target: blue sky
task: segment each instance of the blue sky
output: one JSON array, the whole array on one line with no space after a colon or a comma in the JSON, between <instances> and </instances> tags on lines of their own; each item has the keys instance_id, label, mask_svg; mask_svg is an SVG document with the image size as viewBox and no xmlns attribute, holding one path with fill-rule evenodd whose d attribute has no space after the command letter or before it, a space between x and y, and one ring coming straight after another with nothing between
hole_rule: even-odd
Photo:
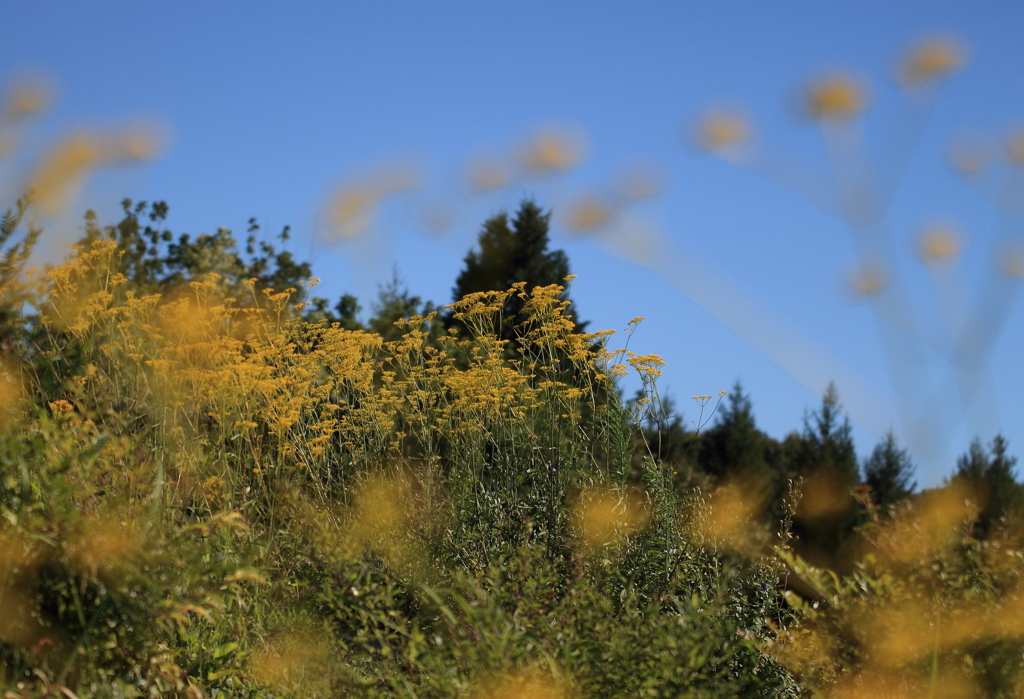
<instances>
[{"instance_id":1,"label":"blue sky","mask_svg":"<svg viewBox=\"0 0 1024 699\"><path fill-rule=\"evenodd\" d=\"M87 207L114 222L120 198L168 201L172 231L197 233L225 226L241 234L250 216L257 216L268 236L291 224L293 251L313 261L323 297L355 292L367 307L394 265L413 293L444 303L482 220L528 195L554 210L553 244L567 251L576 280L571 294L592 329L623 328L633 316L647 317L631 340L631 350L659 353L668 363L661 385L692 421L698 415L688 396L727 390L738 377L751 395L759 425L777 438L800 426L805 411L817 407L826 380L834 378L853 419L858 451L865 455L889 425L914 451L922 485L940 483L975 432L986 440L1002 430L1014 452L1024 454L1024 318L1008 280L975 309L964 305L992 279L992 245L1021 236L1020 218L1003 213L947 166L949 146L965 134L997 148L1010 130L1024 123L1024 44L1019 39L1024 6L1007 3L498 3L22 2L5 2L0 81L41 74L55 85L55 106L25 132L21 156L0 163L0 190L8 202L45 146L73 129L150 125L164 136L160 156L148 164L95 173L65 213L48 222L50 254L58 257ZM711 106L741 107L772 154L769 175L806 165L811 182L833 186L821 133L794 109L809 77L847 70L868 86L864 132L883 172L896 171L894 152L913 154L885 217L891 247L903 270L905 306L913 308L921 332L890 331L869 303L859 302L845 289L858 254L848 224L788 188L688 146L684 133ZM885 141L888 129L910 111L892 76L899 58L911 43L937 33L955 36L966 46L969 63L943 86L921 127ZM584 150L571 171L544 177L517 177L504 189L472 196L463 182L466 163L483 156L511 162L518 149L543 130L569 134ZM332 242L327 205L337 188L398 170L416 171L420 188L381 200L362 238ZM987 349L989 375L970 411L962 409L940 310L946 307L998 330ZM572 235L564 216L584 194L605 196L635 167L660 174L661 196L631 205L595 235ZM967 241L959 272L930 273L913 252L921 227L938 220L955 222ZM425 212L446 211L453 224L441 232L424 226ZM931 428L910 434L915 414ZM999 167L994 176L1021 178L1019 171Z\"/></svg>"}]
</instances>

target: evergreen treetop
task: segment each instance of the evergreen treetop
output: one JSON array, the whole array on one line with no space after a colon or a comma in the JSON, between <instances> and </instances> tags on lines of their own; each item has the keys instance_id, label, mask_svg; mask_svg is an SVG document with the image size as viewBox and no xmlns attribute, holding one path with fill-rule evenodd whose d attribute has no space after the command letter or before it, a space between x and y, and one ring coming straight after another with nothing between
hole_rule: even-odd
<instances>
[{"instance_id":1,"label":"evergreen treetop","mask_svg":"<svg viewBox=\"0 0 1024 699\"><path fill-rule=\"evenodd\" d=\"M704 466L712 476L720 478L741 473L750 476L755 474L763 475L766 468L765 459L765 435L757 428L749 396L745 394L741 382L737 379L728 395L726 405L717 422L707 434L706 439Z\"/></svg>"},{"instance_id":2,"label":"evergreen treetop","mask_svg":"<svg viewBox=\"0 0 1024 699\"><path fill-rule=\"evenodd\" d=\"M821 407L804 420L804 429L802 437L802 447L797 455L795 469L797 473L803 475L815 471L824 471L851 487L859 481L859 470L855 448L851 433L851 426L847 417L843 414L835 384L830 382L823 396Z\"/></svg>"},{"instance_id":3,"label":"evergreen treetop","mask_svg":"<svg viewBox=\"0 0 1024 699\"><path fill-rule=\"evenodd\" d=\"M964 485L976 500L980 510L978 524L983 533L989 531L1000 518L1015 509L1020 503L1024 494L1024 488L1017 481L1014 475L1014 468L1018 459L1008 454L1008 441L1000 434L992 440L987 454L979 439L975 438L972 442L967 453L958 457L956 468L952 481Z\"/></svg>"},{"instance_id":4,"label":"evergreen treetop","mask_svg":"<svg viewBox=\"0 0 1024 699\"><path fill-rule=\"evenodd\" d=\"M453 289L453 300L457 301L469 294L487 291L505 291L520 282L526 282L525 292L538 286L563 285L570 273L567 256L560 250L548 251L551 211L545 212L532 199L523 199L514 219L510 220L507 212L501 212L484 222L478 240L478 247L470 250L464 261L464 266ZM516 319L522 311L522 300L515 295L510 298L505 310L505 318ZM570 308L570 315L577 326L577 330L582 330L574 311ZM504 334L508 340L514 335L510 328ZM449 315L447 322L451 326L453 322Z\"/></svg>"},{"instance_id":5,"label":"evergreen treetop","mask_svg":"<svg viewBox=\"0 0 1024 699\"><path fill-rule=\"evenodd\" d=\"M869 487L874 503L884 508L907 498L917 486L912 480L915 468L906 450L898 447L894 434L891 429L874 448L870 456L865 460L863 468L865 484Z\"/></svg>"}]
</instances>

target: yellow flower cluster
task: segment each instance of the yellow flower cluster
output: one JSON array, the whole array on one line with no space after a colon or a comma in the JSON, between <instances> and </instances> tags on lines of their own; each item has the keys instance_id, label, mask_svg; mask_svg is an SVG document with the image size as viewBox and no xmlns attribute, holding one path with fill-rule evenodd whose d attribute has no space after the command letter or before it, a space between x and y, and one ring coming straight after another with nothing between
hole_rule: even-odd
<instances>
[{"instance_id":1,"label":"yellow flower cluster","mask_svg":"<svg viewBox=\"0 0 1024 699\"><path fill-rule=\"evenodd\" d=\"M301 469L316 487L326 492L348 467L361 471L387 464L439 463L442 442L452 448L476 449L488 439L515 439L517 443L534 443L541 428L538 415L574 426L589 408L607 397L610 380L625 369L603 345L612 331L577 334L560 284L527 290L522 283L507 291L473 294L449 307L470 332L433 339L425 329L433 317L414 317L403 323L404 334L388 343L377 334L303 322L288 311L292 291L262 291L265 302L242 309L224 295L222 280L215 276L191 283L172 294L135 297L117 272L118 256L113 241L99 241L80 250L73 260L49 271L45 323L56 345L72 343L92 348L85 369L71 377L80 395L54 404L54 413L69 412L76 401L94 404L132 395L126 418L151 427L181 459L180 468L187 471L190 454L229 453L223 467L263 485L283 469ZM626 354L630 366L651 386L665 363L657 355ZM498 333L513 320L516 324L516 354ZM503 316L513 295L521 302L521 312L514 320ZM195 485L196 492L217 490L206 474Z\"/></svg>"}]
</instances>

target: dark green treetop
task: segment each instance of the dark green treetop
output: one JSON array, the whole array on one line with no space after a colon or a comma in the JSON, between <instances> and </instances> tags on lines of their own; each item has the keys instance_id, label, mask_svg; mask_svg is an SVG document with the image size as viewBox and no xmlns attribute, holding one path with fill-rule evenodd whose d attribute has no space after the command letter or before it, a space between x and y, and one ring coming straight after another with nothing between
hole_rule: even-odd
<instances>
[{"instance_id":1,"label":"dark green treetop","mask_svg":"<svg viewBox=\"0 0 1024 699\"><path fill-rule=\"evenodd\" d=\"M1002 435L997 435L990 444L988 454L977 437L972 442L967 453L958 457L955 471L952 480L966 486L974 496L980 509L978 524L982 534L987 533L1003 516L1017 510L1023 499L1024 490L1014 477L1014 468L1018 459L1007 452L1008 442Z\"/></svg>"},{"instance_id":2,"label":"dark green treetop","mask_svg":"<svg viewBox=\"0 0 1024 699\"><path fill-rule=\"evenodd\" d=\"M815 565L841 570L847 559L843 549L857 523L858 511L851 492L859 481L860 470L848 420L843 414L835 386L830 383L825 392L820 408L804 418L804 432L789 446L793 448L789 472L801 481L801 498L794 514L793 533L796 539L794 547L799 554Z\"/></svg>"},{"instance_id":3,"label":"dark green treetop","mask_svg":"<svg viewBox=\"0 0 1024 699\"><path fill-rule=\"evenodd\" d=\"M800 475L806 475L812 472L825 471L848 487L852 487L859 482L859 469L849 421L843 413L838 394L834 384L830 383L826 389L820 408L804 418L804 428L801 441L801 447L795 456L794 470Z\"/></svg>"},{"instance_id":4,"label":"dark green treetop","mask_svg":"<svg viewBox=\"0 0 1024 699\"><path fill-rule=\"evenodd\" d=\"M408 320L414 316L425 316L438 310L431 301L423 301L420 296L412 295L400 278L396 266L393 270L391 280L386 284L380 285L377 300L370 305L373 315L368 322L368 330L378 334L386 341L396 340L405 334L404 329L395 323ZM426 329L434 335L440 332L440 321L430 320Z\"/></svg>"},{"instance_id":5,"label":"dark green treetop","mask_svg":"<svg viewBox=\"0 0 1024 699\"><path fill-rule=\"evenodd\" d=\"M548 251L551 211L545 212L531 199L523 199L514 219L510 220L507 212L502 212L485 221L478 239L478 248L471 249L464 260L464 266L453 289L453 300L459 300L468 294L486 291L506 291L518 282L526 282L527 292L535 287L556 284L564 285L566 277L570 274L567 256L560 250ZM508 302L504 315L508 319L516 319L521 313L523 301L514 295ZM571 307L570 313L577 325L577 330L582 331L583 324L579 323ZM504 334L506 340L515 336L510 327ZM445 322L450 327L456 324L449 315Z\"/></svg>"},{"instance_id":6,"label":"dark green treetop","mask_svg":"<svg viewBox=\"0 0 1024 699\"><path fill-rule=\"evenodd\" d=\"M874 448L870 456L865 459L863 466L864 484L868 486L873 502L883 508L890 506L909 497L916 487L916 483L912 481L915 467L906 450L898 447L894 434L891 429Z\"/></svg>"},{"instance_id":7,"label":"dark green treetop","mask_svg":"<svg viewBox=\"0 0 1024 699\"><path fill-rule=\"evenodd\" d=\"M706 434L702 444L702 464L705 470L716 478L723 478L742 473L746 475L761 474L766 470L765 457L765 435L757 428L749 396L745 394L741 382L737 380L728 395L724 409L720 412L718 421Z\"/></svg>"}]
</instances>

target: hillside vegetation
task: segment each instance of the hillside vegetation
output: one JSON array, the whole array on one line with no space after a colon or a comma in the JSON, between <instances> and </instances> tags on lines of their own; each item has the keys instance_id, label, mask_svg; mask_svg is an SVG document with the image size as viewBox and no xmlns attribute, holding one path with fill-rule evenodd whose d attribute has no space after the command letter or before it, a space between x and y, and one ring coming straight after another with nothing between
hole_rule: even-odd
<instances>
[{"instance_id":1,"label":"hillside vegetation","mask_svg":"<svg viewBox=\"0 0 1024 699\"><path fill-rule=\"evenodd\" d=\"M27 225L28 202L20 202L4 219L0 239L0 676L7 697L188 697L351 696L452 697L1019 696L1024 689L1024 549L1013 506L992 510L983 486L993 461L979 448L979 478L955 478L944 488L879 505L868 490L821 469L842 458L812 439L828 457L765 484L735 461L736 439L709 457L724 428L700 438L667 419L656 386L661 359L618 350L611 332L579 333L563 284L527 284L467 294L441 314L398 292L388 298L402 307L381 335L354 321L355 299L342 298L335 315L298 283L310 270L266 243L241 255L230 232L175 241L159 227L167 208L125 205L125 221L101 230L91 218L70 260L35 275L24 268L39 231ZM843 563L835 572L804 562L799 545L842 538ZM637 372L645 389L633 402L621 399L616 379Z\"/></svg>"}]
</instances>

